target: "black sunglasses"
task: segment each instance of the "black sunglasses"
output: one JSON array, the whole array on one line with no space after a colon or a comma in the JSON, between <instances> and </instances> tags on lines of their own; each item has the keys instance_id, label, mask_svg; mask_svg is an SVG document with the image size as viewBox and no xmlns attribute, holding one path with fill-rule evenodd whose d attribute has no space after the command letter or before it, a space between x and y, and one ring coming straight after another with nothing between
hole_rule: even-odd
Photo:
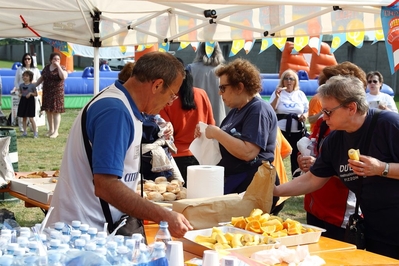
<instances>
[{"instance_id":1,"label":"black sunglasses","mask_svg":"<svg viewBox=\"0 0 399 266\"><path fill-rule=\"evenodd\" d=\"M219 88L220 92L223 93L225 92L226 88L227 87L232 85L229 84L222 84L224 85L220 85Z\"/></svg>"},{"instance_id":2,"label":"black sunglasses","mask_svg":"<svg viewBox=\"0 0 399 266\"><path fill-rule=\"evenodd\" d=\"M24 60L31 60L31 58L24 58Z\"/></svg>"},{"instance_id":3,"label":"black sunglasses","mask_svg":"<svg viewBox=\"0 0 399 266\"><path fill-rule=\"evenodd\" d=\"M335 107L330 110L323 109L321 110L326 116L330 117L333 112L334 111L344 106L341 104Z\"/></svg>"},{"instance_id":4,"label":"black sunglasses","mask_svg":"<svg viewBox=\"0 0 399 266\"><path fill-rule=\"evenodd\" d=\"M368 80L368 83L371 84L372 83L376 84L380 81L374 80Z\"/></svg>"},{"instance_id":5,"label":"black sunglasses","mask_svg":"<svg viewBox=\"0 0 399 266\"><path fill-rule=\"evenodd\" d=\"M284 79L282 80L289 81L295 81L295 78L289 77L284 77Z\"/></svg>"}]
</instances>

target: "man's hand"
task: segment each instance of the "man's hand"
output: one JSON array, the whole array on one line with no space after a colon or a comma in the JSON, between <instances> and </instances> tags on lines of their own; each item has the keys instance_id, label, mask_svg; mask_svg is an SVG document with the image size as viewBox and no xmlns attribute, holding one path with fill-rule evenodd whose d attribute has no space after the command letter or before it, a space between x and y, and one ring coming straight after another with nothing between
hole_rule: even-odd
<instances>
[{"instance_id":1,"label":"man's hand","mask_svg":"<svg viewBox=\"0 0 399 266\"><path fill-rule=\"evenodd\" d=\"M175 211L170 211L169 215L164 219L168 222L169 228L169 230L172 236L176 238L180 238L184 237L185 233L188 231L193 229L193 228L187 219L181 213L173 212Z\"/></svg>"}]
</instances>

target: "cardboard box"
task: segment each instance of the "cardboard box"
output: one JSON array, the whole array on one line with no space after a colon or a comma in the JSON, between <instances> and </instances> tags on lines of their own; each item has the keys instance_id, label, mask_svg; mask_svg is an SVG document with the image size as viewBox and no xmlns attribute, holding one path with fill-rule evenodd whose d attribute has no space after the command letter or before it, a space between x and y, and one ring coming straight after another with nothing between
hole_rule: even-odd
<instances>
[{"instance_id":1,"label":"cardboard box","mask_svg":"<svg viewBox=\"0 0 399 266\"><path fill-rule=\"evenodd\" d=\"M29 198L45 204L49 204L56 185L56 183L42 183L44 184L31 185L27 187L26 192L26 196Z\"/></svg>"},{"instance_id":2,"label":"cardboard box","mask_svg":"<svg viewBox=\"0 0 399 266\"><path fill-rule=\"evenodd\" d=\"M10 190L21 194L24 195L26 195L26 190L28 186L37 184L50 183L52 178L34 178L30 179L14 179L10 181Z\"/></svg>"}]
</instances>

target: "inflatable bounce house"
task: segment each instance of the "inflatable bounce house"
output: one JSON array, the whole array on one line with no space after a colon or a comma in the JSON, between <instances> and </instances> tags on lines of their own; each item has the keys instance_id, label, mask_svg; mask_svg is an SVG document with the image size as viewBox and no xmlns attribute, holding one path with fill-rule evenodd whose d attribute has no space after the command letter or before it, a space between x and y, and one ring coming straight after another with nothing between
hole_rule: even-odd
<instances>
[{"instance_id":1,"label":"inflatable bounce house","mask_svg":"<svg viewBox=\"0 0 399 266\"><path fill-rule=\"evenodd\" d=\"M292 69L298 73L300 89L309 97L313 96L316 92L318 87L318 82L317 78L324 67L338 64L334 55L330 53L330 49L329 45L321 42L320 53L316 53L313 49L307 46L298 53L292 53L294 45L292 42L287 42L283 51L281 60L279 73L262 73L262 90L261 95L264 99L268 99L277 87L280 75L287 69ZM65 82L65 108L81 108L93 97L94 89L94 67L88 67L81 71L77 71L71 72ZM11 109L12 103L12 98L10 93L14 87L14 79L16 70L22 63L15 63L11 69L0 69L0 77L2 81L3 88L2 109ZM99 75L99 89L101 90L113 83L117 78L119 71L112 71L108 65L101 65ZM384 83L382 91L394 97L393 89ZM137 53L136 58L139 58ZM310 60L305 59L310 58Z\"/></svg>"},{"instance_id":2,"label":"inflatable bounce house","mask_svg":"<svg viewBox=\"0 0 399 266\"><path fill-rule=\"evenodd\" d=\"M284 71L288 69L296 71L298 75L300 89L309 97L313 96L316 92L318 87L318 77L324 67L335 65L337 64L335 57L330 51L330 46L326 43L322 42L320 48L320 52L318 53L313 49L307 45L299 53L292 53L294 46L294 42L286 42L281 58L280 69L279 73L261 74L262 78L262 85L263 89L261 93L261 97L268 99L277 87L279 83L279 78ZM382 91L394 97L394 92L390 86L383 84ZM310 62L306 59L310 57Z\"/></svg>"}]
</instances>

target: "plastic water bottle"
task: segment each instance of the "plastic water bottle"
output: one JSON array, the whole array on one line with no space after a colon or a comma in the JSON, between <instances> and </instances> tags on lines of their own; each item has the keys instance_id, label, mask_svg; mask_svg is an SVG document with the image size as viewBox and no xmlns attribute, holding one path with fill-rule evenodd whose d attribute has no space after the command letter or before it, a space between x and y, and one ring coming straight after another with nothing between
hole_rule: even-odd
<instances>
[{"instance_id":1,"label":"plastic water bottle","mask_svg":"<svg viewBox=\"0 0 399 266\"><path fill-rule=\"evenodd\" d=\"M49 250L48 253L48 265L57 266L62 266L61 262L60 262L62 255L58 250Z\"/></svg>"},{"instance_id":2,"label":"plastic water bottle","mask_svg":"<svg viewBox=\"0 0 399 266\"><path fill-rule=\"evenodd\" d=\"M90 226L87 224L81 224L79 228L80 232L81 230L82 235L84 234L88 234L88 230Z\"/></svg>"},{"instance_id":3,"label":"plastic water bottle","mask_svg":"<svg viewBox=\"0 0 399 266\"><path fill-rule=\"evenodd\" d=\"M241 138L241 133L239 132L234 128L233 127L230 131L230 133L231 133L233 137L240 138Z\"/></svg>"},{"instance_id":4,"label":"plastic water bottle","mask_svg":"<svg viewBox=\"0 0 399 266\"><path fill-rule=\"evenodd\" d=\"M81 223L81 221L77 220L73 220L71 225L73 230L79 230Z\"/></svg>"},{"instance_id":5,"label":"plastic water bottle","mask_svg":"<svg viewBox=\"0 0 399 266\"><path fill-rule=\"evenodd\" d=\"M317 147L316 138L311 138L311 142L310 143L307 147L308 150L310 150L310 156L316 157L317 155Z\"/></svg>"},{"instance_id":6,"label":"plastic water bottle","mask_svg":"<svg viewBox=\"0 0 399 266\"><path fill-rule=\"evenodd\" d=\"M13 261L11 265L14 266L24 266L24 258L25 250L21 248L16 248L14 251L13 257Z\"/></svg>"},{"instance_id":7,"label":"plastic water bottle","mask_svg":"<svg viewBox=\"0 0 399 266\"><path fill-rule=\"evenodd\" d=\"M85 240L80 238L78 239L76 239L74 245L75 243L75 249L77 249L83 251L86 249L84 248L86 244Z\"/></svg>"},{"instance_id":8,"label":"plastic water bottle","mask_svg":"<svg viewBox=\"0 0 399 266\"><path fill-rule=\"evenodd\" d=\"M116 264L113 265L129 265L130 261L129 262L128 255L129 251L127 247L125 246L119 246L118 245L117 250Z\"/></svg>"},{"instance_id":9,"label":"plastic water bottle","mask_svg":"<svg viewBox=\"0 0 399 266\"><path fill-rule=\"evenodd\" d=\"M106 260L113 266L116 261L117 251L117 243L114 241L109 241L106 245L107 251L106 256Z\"/></svg>"},{"instance_id":10,"label":"plastic water bottle","mask_svg":"<svg viewBox=\"0 0 399 266\"><path fill-rule=\"evenodd\" d=\"M168 229L168 223L165 221L161 221L160 224L158 232L156 233L154 241L157 242L163 242L165 245L166 248L168 242L172 240L171 237L170 233Z\"/></svg>"},{"instance_id":11,"label":"plastic water bottle","mask_svg":"<svg viewBox=\"0 0 399 266\"><path fill-rule=\"evenodd\" d=\"M162 242L155 242L153 246L153 250L151 256L151 260L156 260L163 257L166 257L165 247L166 248L164 243Z\"/></svg>"},{"instance_id":12,"label":"plastic water bottle","mask_svg":"<svg viewBox=\"0 0 399 266\"><path fill-rule=\"evenodd\" d=\"M123 246L124 244L124 236L122 235L115 235L114 237L114 241L117 242L118 246Z\"/></svg>"},{"instance_id":13,"label":"plastic water bottle","mask_svg":"<svg viewBox=\"0 0 399 266\"><path fill-rule=\"evenodd\" d=\"M62 222L56 222L54 226L54 229L60 232L61 232L62 235L62 231L63 229L65 224Z\"/></svg>"},{"instance_id":14,"label":"plastic water bottle","mask_svg":"<svg viewBox=\"0 0 399 266\"><path fill-rule=\"evenodd\" d=\"M81 234L81 231L79 230L72 230L71 233L71 238L69 243L71 248L74 248L75 246L75 241L80 238Z\"/></svg>"},{"instance_id":15,"label":"plastic water bottle","mask_svg":"<svg viewBox=\"0 0 399 266\"><path fill-rule=\"evenodd\" d=\"M98 231L98 229L94 227L90 227L88 230L88 234L90 235L90 239L93 240L94 240L97 235Z\"/></svg>"},{"instance_id":16,"label":"plastic water bottle","mask_svg":"<svg viewBox=\"0 0 399 266\"><path fill-rule=\"evenodd\" d=\"M134 252L135 244L136 241L133 239L126 239L125 244L125 245L128 249L128 252L127 257L129 261L132 261Z\"/></svg>"},{"instance_id":17,"label":"plastic water bottle","mask_svg":"<svg viewBox=\"0 0 399 266\"><path fill-rule=\"evenodd\" d=\"M6 254L10 255L14 255L14 251L19 248L19 245L16 243L9 243L7 246L6 250Z\"/></svg>"},{"instance_id":18,"label":"plastic water bottle","mask_svg":"<svg viewBox=\"0 0 399 266\"><path fill-rule=\"evenodd\" d=\"M61 240L59 239L51 239L49 245L49 250L58 250L58 249L61 244Z\"/></svg>"}]
</instances>

